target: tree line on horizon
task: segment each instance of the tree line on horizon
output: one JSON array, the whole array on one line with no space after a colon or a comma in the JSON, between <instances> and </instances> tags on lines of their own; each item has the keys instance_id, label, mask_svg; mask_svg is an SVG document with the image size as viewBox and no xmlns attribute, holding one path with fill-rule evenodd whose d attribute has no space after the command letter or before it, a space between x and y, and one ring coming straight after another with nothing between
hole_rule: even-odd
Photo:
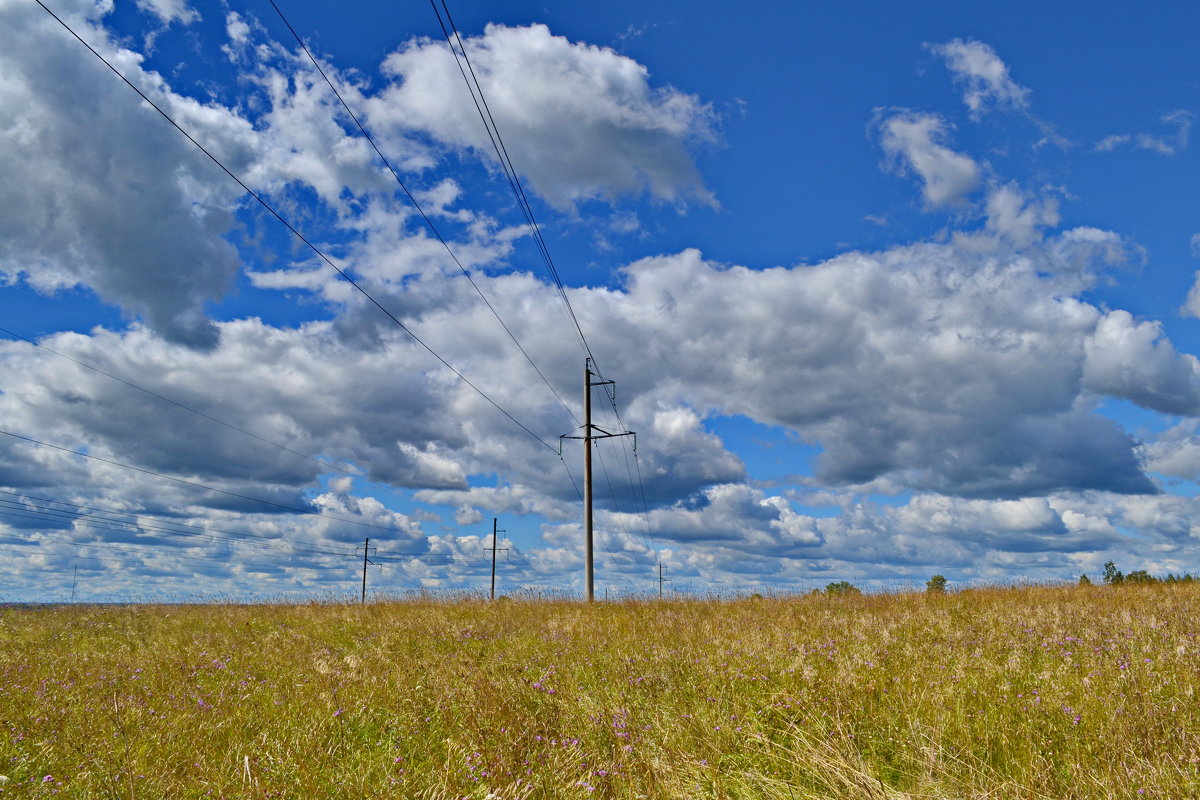
<instances>
[{"instance_id":1,"label":"tree line on horizon","mask_svg":"<svg viewBox=\"0 0 1200 800\"><path fill-rule=\"evenodd\" d=\"M1171 573L1161 578L1151 575L1145 570L1136 570L1126 574L1117 568L1112 560L1105 563L1102 579L1103 585L1112 586L1126 584L1142 584L1163 583L1167 584L1186 583L1192 583L1198 578L1189 573L1178 575ZM1094 585L1087 574L1081 574L1078 582L1080 586Z\"/></svg>"}]
</instances>

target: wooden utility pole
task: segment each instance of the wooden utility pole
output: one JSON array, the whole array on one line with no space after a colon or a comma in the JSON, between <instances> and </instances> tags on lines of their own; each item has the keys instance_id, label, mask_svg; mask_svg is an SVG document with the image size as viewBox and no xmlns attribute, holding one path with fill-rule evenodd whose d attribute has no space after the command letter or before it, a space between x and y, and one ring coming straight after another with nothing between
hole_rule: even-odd
<instances>
[{"instance_id":1,"label":"wooden utility pole","mask_svg":"<svg viewBox=\"0 0 1200 800\"><path fill-rule=\"evenodd\" d=\"M584 489L585 495L584 516L585 538L585 568L586 598L589 603L594 602L593 524L592 463L591 444L592 440L591 409L591 382L590 359L585 359L584 402Z\"/></svg>"},{"instance_id":2,"label":"wooden utility pole","mask_svg":"<svg viewBox=\"0 0 1200 800\"><path fill-rule=\"evenodd\" d=\"M494 516L493 523L493 539L491 548L484 548L491 550L492 554L491 584L490 597L491 601L495 599L496 554L498 550L502 550L506 551L510 548L498 548L497 536L498 532L507 532L497 529L498 520Z\"/></svg>"},{"instance_id":3,"label":"wooden utility pole","mask_svg":"<svg viewBox=\"0 0 1200 800\"><path fill-rule=\"evenodd\" d=\"M666 582L671 582L671 580L663 577L663 566L660 560L658 563L658 576L659 590L658 595L660 602L663 598L663 584Z\"/></svg>"},{"instance_id":4,"label":"wooden utility pole","mask_svg":"<svg viewBox=\"0 0 1200 800\"><path fill-rule=\"evenodd\" d=\"M375 563L369 561L369 553L372 548L369 544L369 538L366 538L362 547L364 551L362 573L362 583L361 604L365 604L365 599L367 584L367 566Z\"/></svg>"},{"instance_id":5,"label":"wooden utility pole","mask_svg":"<svg viewBox=\"0 0 1200 800\"><path fill-rule=\"evenodd\" d=\"M594 602L593 519L592 465L592 440L597 439L624 436L637 436L631 431L612 433L591 424L591 389L595 386L613 386L616 382L608 380L592 381L594 374L591 370L592 358L585 359L584 394L584 423L582 427L583 436L560 435L560 456L562 439L581 439L584 443L584 519L585 541L585 574L586 596L588 603Z\"/></svg>"}]
</instances>

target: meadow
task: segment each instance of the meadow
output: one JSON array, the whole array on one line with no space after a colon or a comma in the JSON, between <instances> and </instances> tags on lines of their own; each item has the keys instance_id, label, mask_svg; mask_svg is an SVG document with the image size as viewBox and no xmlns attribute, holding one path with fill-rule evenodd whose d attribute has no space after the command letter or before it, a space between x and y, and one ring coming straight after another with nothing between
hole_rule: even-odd
<instances>
[{"instance_id":1,"label":"meadow","mask_svg":"<svg viewBox=\"0 0 1200 800\"><path fill-rule=\"evenodd\" d=\"M931 595L810 596L585 604L561 601L414 600L368 604L0 607L0 795L25 797L125 798L854 798L1200 798L1200 642L1200 586L996 588Z\"/></svg>"}]
</instances>

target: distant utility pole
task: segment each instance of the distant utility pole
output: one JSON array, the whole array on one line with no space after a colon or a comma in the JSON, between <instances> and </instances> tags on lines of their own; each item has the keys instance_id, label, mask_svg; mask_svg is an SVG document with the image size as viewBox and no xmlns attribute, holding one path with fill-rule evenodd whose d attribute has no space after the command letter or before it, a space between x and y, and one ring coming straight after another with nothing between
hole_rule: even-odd
<instances>
[{"instance_id":1,"label":"distant utility pole","mask_svg":"<svg viewBox=\"0 0 1200 800\"><path fill-rule=\"evenodd\" d=\"M369 560L370 551L378 549L369 545L369 538L366 538L363 546L356 547L354 550L363 549L362 585L361 604L365 604L365 599L367 584L367 569L369 565L377 565L376 563Z\"/></svg>"},{"instance_id":2,"label":"distant utility pole","mask_svg":"<svg viewBox=\"0 0 1200 800\"><path fill-rule=\"evenodd\" d=\"M658 563L658 576L659 590L658 595L660 602L663 598L663 584L672 580L664 578L663 573L663 566L660 560Z\"/></svg>"},{"instance_id":3,"label":"distant utility pole","mask_svg":"<svg viewBox=\"0 0 1200 800\"><path fill-rule=\"evenodd\" d=\"M76 599L76 595L77 577L78 568L77 563L74 567L72 588L71 595L71 602L74 603Z\"/></svg>"},{"instance_id":4,"label":"distant utility pole","mask_svg":"<svg viewBox=\"0 0 1200 800\"><path fill-rule=\"evenodd\" d=\"M636 451L636 434L631 431L612 433L591 424L591 389L595 386L615 386L614 380L592 381L594 374L591 369L592 358L585 358L584 403L584 423L582 427L583 436L567 435L560 436L560 456L562 439L581 439L584 443L584 517L585 539L585 578L587 602L594 602L593 535L593 504L591 446L594 439L624 436L635 436L634 447ZM615 388L610 396L615 400Z\"/></svg>"},{"instance_id":5,"label":"distant utility pole","mask_svg":"<svg viewBox=\"0 0 1200 800\"><path fill-rule=\"evenodd\" d=\"M491 601L495 599L496 554L498 549L506 551L510 548L498 548L497 536L498 532L508 532L497 528L498 519L494 517L493 522L493 539L491 548L485 548L485 550L491 550L492 554L491 586L490 597Z\"/></svg>"}]
</instances>

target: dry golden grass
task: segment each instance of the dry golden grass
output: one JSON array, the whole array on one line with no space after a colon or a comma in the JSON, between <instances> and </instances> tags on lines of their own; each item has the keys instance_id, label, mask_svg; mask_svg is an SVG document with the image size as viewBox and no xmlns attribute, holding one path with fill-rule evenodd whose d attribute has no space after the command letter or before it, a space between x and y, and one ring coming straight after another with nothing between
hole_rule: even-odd
<instances>
[{"instance_id":1,"label":"dry golden grass","mask_svg":"<svg viewBox=\"0 0 1200 800\"><path fill-rule=\"evenodd\" d=\"M405 602L368 605L67 607L0 611L0 794L92 798L366 798L1145 798L1200 798L1200 710L1195 693L1200 675L1200 586L973 590L944 596L904 595L582 605L564 602Z\"/></svg>"}]
</instances>

